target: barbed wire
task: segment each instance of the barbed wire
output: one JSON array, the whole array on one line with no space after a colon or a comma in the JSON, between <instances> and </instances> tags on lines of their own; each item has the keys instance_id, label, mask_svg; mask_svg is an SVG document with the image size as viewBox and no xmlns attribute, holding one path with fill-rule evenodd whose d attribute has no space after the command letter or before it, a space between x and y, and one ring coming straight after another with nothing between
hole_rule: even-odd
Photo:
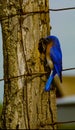
<instances>
[{"instance_id":1,"label":"barbed wire","mask_svg":"<svg viewBox=\"0 0 75 130\"><path fill-rule=\"evenodd\" d=\"M25 77L26 76L30 76L37 75L37 77L40 77L49 73L50 72L30 72L32 73L28 73L16 76L11 77L7 79L8 78L4 78L0 79L0 82L4 80L4 81L8 82L6 81L11 80L18 78ZM66 68L61 71L66 71L75 70L75 68Z\"/></svg>"},{"instance_id":2,"label":"barbed wire","mask_svg":"<svg viewBox=\"0 0 75 130\"><path fill-rule=\"evenodd\" d=\"M33 14L37 14L41 13L39 14L45 13L49 13L51 11L56 11L54 12L61 11L74 10L75 10L75 7L67 7L69 8L65 8L53 9L48 9L46 12L45 10L41 11L37 11L33 12L35 11L27 12L23 12L23 10L21 9L18 10L19 13L14 14L6 16L4 16L0 17L0 21L2 21L8 19L8 17L11 18L16 16L17 15L21 15L19 14L24 15L31 14L35 15Z\"/></svg>"}]
</instances>

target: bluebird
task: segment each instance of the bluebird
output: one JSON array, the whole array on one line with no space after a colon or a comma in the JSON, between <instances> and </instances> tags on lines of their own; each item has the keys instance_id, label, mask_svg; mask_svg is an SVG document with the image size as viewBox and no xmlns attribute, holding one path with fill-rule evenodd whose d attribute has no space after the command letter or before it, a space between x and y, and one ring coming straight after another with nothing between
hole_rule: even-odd
<instances>
[{"instance_id":1,"label":"bluebird","mask_svg":"<svg viewBox=\"0 0 75 130\"><path fill-rule=\"evenodd\" d=\"M43 54L41 53L45 54L46 59L47 63L50 68L51 72L48 79L47 80L45 87L45 91L49 91L51 89L51 85L54 80L58 86L60 83L58 82L62 82L62 53L59 40L56 36L50 35L50 36L45 37L47 38L41 38L39 42L39 47L38 48L40 53ZM58 78L56 79L55 80L56 74ZM56 81L57 80L59 81Z\"/></svg>"}]
</instances>

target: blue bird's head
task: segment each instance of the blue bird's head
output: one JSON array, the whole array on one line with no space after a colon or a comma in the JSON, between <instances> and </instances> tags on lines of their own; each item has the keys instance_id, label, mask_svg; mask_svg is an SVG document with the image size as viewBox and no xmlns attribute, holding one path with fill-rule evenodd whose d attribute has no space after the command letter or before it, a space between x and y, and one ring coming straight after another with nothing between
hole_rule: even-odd
<instances>
[{"instance_id":1,"label":"blue bird's head","mask_svg":"<svg viewBox=\"0 0 75 130\"><path fill-rule=\"evenodd\" d=\"M44 39L50 40L48 41L53 42L53 46L57 46L55 47L60 48L60 44L59 40L56 36L52 35L48 36Z\"/></svg>"},{"instance_id":2,"label":"blue bird's head","mask_svg":"<svg viewBox=\"0 0 75 130\"><path fill-rule=\"evenodd\" d=\"M39 40L38 49L40 53L44 53L45 55L47 45L50 43L52 43L52 47L53 46L59 49L60 51L60 43L57 37L53 35L49 35L51 36L48 36L44 38L42 38Z\"/></svg>"}]
</instances>

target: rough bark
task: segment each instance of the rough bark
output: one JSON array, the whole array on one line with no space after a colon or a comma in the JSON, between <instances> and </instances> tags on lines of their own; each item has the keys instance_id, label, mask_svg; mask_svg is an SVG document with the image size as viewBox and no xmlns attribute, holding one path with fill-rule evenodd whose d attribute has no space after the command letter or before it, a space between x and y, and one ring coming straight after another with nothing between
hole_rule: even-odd
<instances>
[{"instance_id":1,"label":"rough bark","mask_svg":"<svg viewBox=\"0 0 75 130\"><path fill-rule=\"evenodd\" d=\"M43 92L46 79L46 76L44 75L40 77L38 74L36 75L25 76L11 79L11 77L13 77L31 72L33 73L35 72L39 73L44 71L44 66L45 65L40 62L40 55L38 51L38 42L41 37L44 37L50 34L50 28L49 21L50 23L49 17L49 13L35 13L37 14L32 13L24 14L27 12L43 11L47 11L49 7L47 6L49 5L48 0L0 0L0 19L2 19L1 23L2 27L3 43L4 65L4 78L6 79L4 85L4 100L3 104L2 121L1 119L2 128L11 129L56 129L56 125L51 125L51 124L56 122L56 98L55 89L50 91L51 92Z\"/></svg>"}]
</instances>

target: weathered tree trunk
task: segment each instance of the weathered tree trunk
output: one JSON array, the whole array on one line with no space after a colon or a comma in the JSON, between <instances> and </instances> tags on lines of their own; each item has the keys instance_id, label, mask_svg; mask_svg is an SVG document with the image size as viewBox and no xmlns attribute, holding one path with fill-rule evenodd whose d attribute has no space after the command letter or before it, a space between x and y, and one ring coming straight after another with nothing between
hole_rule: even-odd
<instances>
[{"instance_id":1,"label":"weathered tree trunk","mask_svg":"<svg viewBox=\"0 0 75 130\"><path fill-rule=\"evenodd\" d=\"M37 72L37 73L42 72L44 72L44 66L40 61L40 55L38 51L38 42L40 38L46 36L50 34L49 17L49 13L25 13L27 12L48 11L48 4L49 6L48 0L0 0L0 18L2 18L2 23L1 21L2 28L3 42L4 62L4 76L5 80L4 91L4 100L3 104L2 121L1 120L2 128L11 129L44 129L56 129L56 125L51 125L51 124L56 122L56 97L55 90L51 90L50 92L44 92L44 87L46 79L46 77L44 74L41 78L39 74L26 76L23 76L15 78L11 78L11 77L15 77L20 75Z\"/></svg>"}]
</instances>

